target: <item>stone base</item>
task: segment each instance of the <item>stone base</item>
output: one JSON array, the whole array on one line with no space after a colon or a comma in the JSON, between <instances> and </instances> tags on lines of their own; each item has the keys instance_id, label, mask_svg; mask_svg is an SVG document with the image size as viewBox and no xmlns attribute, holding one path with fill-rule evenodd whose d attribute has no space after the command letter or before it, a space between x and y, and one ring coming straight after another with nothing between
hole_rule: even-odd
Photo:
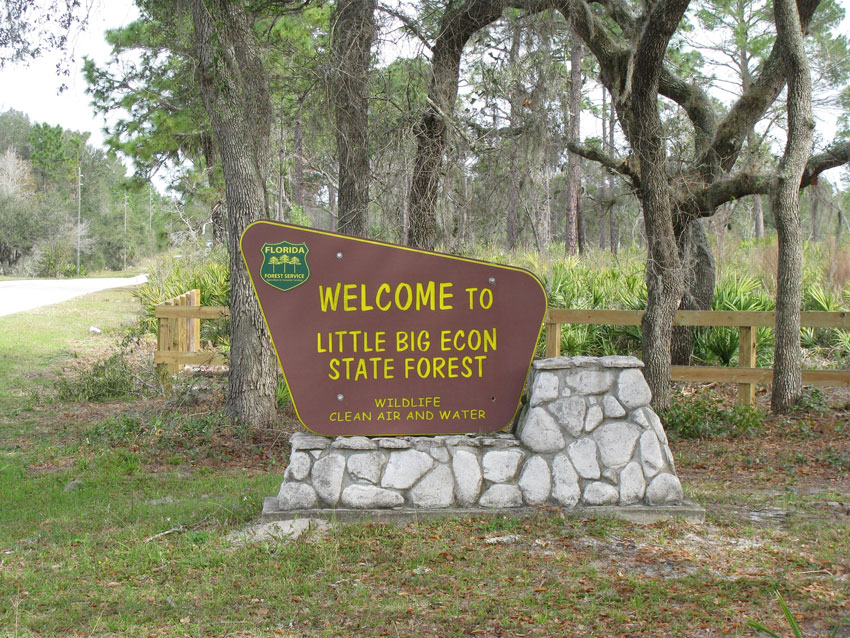
<instances>
[{"instance_id":1,"label":"stone base","mask_svg":"<svg viewBox=\"0 0 850 638\"><path fill-rule=\"evenodd\" d=\"M649 405L651 394L639 368L643 364L633 357L579 357L535 360L528 382L528 399L514 433L366 438L362 436L329 438L298 432L291 437L291 455L275 510L304 514L320 510L373 512L378 511L409 512L415 517L426 511L447 510L449 516L467 512L510 511L516 513L539 506L570 508L583 515L600 515L606 507L613 516L647 507L652 512L684 512L684 495L661 422Z\"/></svg>"},{"instance_id":2,"label":"stone base","mask_svg":"<svg viewBox=\"0 0 850 638\"><path fill-rule=\"evenodd\" d=\"M522 507L514 508L459 508L437 509L404 508L394 509L332 509L280 510L278 497L265 497L261 518L261 522L283 521L299 519L320 519L343 524L363 522L405 524L409 522L435 520L451 518L492 517L504 516L515 517L532 516L544 512L558 512L567 517L580 519L615 518L639 524L649 524L676 518L693 523L703 523L706 510L697 504L687 500L678 505L656 506L633 505L629 506L610 506L555 508Z\"/></svg>"}]
</instances>

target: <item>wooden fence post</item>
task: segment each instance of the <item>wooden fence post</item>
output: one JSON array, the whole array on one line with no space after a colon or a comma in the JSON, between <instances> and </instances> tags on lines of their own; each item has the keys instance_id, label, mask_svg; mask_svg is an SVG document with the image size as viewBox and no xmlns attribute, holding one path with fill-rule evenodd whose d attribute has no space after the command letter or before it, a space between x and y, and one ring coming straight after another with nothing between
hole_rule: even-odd
<instances>
[{"instance_id":1,"label":"wooden fence post","mask_svg":"<svg viewBox=\"0 0 850 638\"><path fill-rule=\"evenodd\" d=\"M560 356L561 338L561 322L549 322L547 317L547 321L545 324L545 356L548 358L552 358Z\"/></svg>"},{"instance_id":2,"label":"wooden fence post","mask_svg":"<svg viewBox=\"0 0 850 638\"><path fill-rule=\"evenodd\" d=\"M187 334L186 349L187 352L200 352L200 317L186 319L186 330ZM187 293L187 305L199 307L201 304L200 289L193 289Z\"/></svg>"},{"instance_id":3,"label":"wooden fence post","mask_svg":"<svg viewBox=\"0 0 850 638\"><path fill-rule=\"evenodd\" d=\"M743 326L739 328L739 367L744 368L752 368L756 367L757 358L756 341L756 328L752 326ZM753 405L755 396L755 385L751 383L738 383L738 405Z\"/></svg>"},{"instance_id":4,"label":"wooden fence post","mask_svg":"<svg viewBox=\"0 0 850 638\"><path fill-rule=\"evenodd\" d=\"M158 318L157 345L157 350L161 352L169 352L172 348L172 325L174 320L167 318ZM157 364L157 372L165 394L170 394L172 385L171 380L172 375L177 373L171 371L175 366L169 363ZM170 306L174 305L174 299L157 304L160 306Z\"/></svg>"}]
</instances>

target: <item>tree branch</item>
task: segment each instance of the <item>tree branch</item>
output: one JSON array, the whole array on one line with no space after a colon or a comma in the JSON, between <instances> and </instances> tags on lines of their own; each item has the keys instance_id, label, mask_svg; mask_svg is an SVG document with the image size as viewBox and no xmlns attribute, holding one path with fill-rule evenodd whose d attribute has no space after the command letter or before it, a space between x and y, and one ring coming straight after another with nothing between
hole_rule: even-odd
<instances>
[{"instance_id":1,"label":"tree branch","mask_svg":"<svg viewBox=\"0 0 850 638\"><path fill-rule=\"evenodd\" d=\"M576 142L569 142L567 146L570 151L584 158L598 163L610 170L626 177L636 186L640 178L639 172L631 166L628 158L623 160L609 155L597 149L590 148Z\"/></svg>"},{"instance_id":2,"label":"tree branch","mask_svg":"<svg viewBox=\"0 0 850 638\"><path fill-rule=\"evenodd\" d=\"M799 187L803 188L817 183L818 176L825 171L846 164L850 163L850 142L845 142L841 143L833 143L825 152L812 156L808 161Z\"/></svg>"},{"instance_id":3,"label":"tree branch","mask_svg":"<svg viewBox=\"0 0 850 638\"><path fill-rule=\"evenodd\" d=\"M651 8L644 25L634 56L634 61L631 72L633 90L643 95L654 95L658 88L656 83L660 76L669 41L679 24L690 2L689 0L658 0Z\"/></svg>"},{"instance_id":4,"label":"tree branch","mask_svg":"<svg viewBox=\"0 0 850 638\"><path fill-rule=\"evenodd\" d=\"M400 21L405 28L416 37L416 38L430 53L432 50L432 46L426 35L422 33L420 27L410 17L405 15L399 11L383 3L378 5L378 10Z\"/></svg>"},{"instance_id":5,"label":"tree branch","mask_svg":"<svg viewBox=\"0 0 850 638\"><path fill-rule=\"evenodd\" d=\"M768 57L764 62L749 88L736 102L719 125L713 142L703 155L699 164L717 173L729 171L737 159L747 135L780 93L785 84L786 73L779 46L775 43ZM798 0L801 28L805 31L820 0Z\"/></svg>"},{"instance_id":6,"label":"tree branch","mask_svg":"<svg viewBox=\"0 0 850 638\"><path fill-rule=\"evenodd\" d=\"M695 84L686 82L677 76L665 65L659 79L659 93L672 100L685 110L695 130L695 147L697 155L703 154L713 138L717 130L717 119L714 107L707 93Z\"/></svg>"},{"instance_id":7,"label":"tree branch","mask_svg":"<svg viewBox=\"0 0 850 638\"><path fill-rule=\"evenodd\" d=\"M687 198L685 205L681 208L681 212L691 218L712 216L718 206L749 195L769 193L775 180L774 176L755 173L741 173L728 179L716 181L702 191Z\"/></svg>"}]
</instances>

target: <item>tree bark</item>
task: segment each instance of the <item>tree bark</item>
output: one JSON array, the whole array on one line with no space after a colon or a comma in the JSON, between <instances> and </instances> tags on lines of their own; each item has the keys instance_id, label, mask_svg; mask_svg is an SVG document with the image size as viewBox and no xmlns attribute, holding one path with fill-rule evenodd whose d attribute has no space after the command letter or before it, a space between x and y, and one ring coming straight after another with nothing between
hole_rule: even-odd
<instances>
[{"instance_id":1,"label":"tree bark","mask_svg":"<svg viewBox=\"0 0 850 638\"><path fill-rule=\"evenodd\" d=\"M293 141L293 200L295 205L300 207L303 211L305 203L304 196L304 169L303 124L300 112L296 117L294 124Z\"/></svg>"},{"instance_id":2,"label":"tree bark","mask_svg":"<svg viewBox=\"0 0 850 638\"><path fill-rule=\"evenodd\" d=\"M581 178L580 169L580 156L570 151L568 155L568 166L565 223L565 254L574 256L578 249L578 202ZM582 58L582 43L575 30L571 30L570 64L569 115L569 126L568 141L578 143L580 139L580 123L582 84L581 62Z\"/></svg>"},{"instance_id":3,"label":"tree bark","mask_svg":"<svg viewBox=\"0 0 850 638\"><path fill-rule=\"evenodd\" d=\"M506 4L501 0L467 0L443 16L432 52L431 75L427 103L421 120L416 129L417 148L410 193L408 245L429 250L435 247L437 239L436 206L440 174L447 142L448 119L454 112L454 104L457 97L460 63L463 47L475 32L499 18Z\"/></svg>"},{"instance_id":4,"label":"tree bark","mask_svg":"<svg viewBox=\"0 0 850 638\"><path fill-rule=\"evenodd\" d=\"M519 203L521 178L519 172L520 136L511 136L509 140L509 149L510 157L509 161L508 194L506 228L507 242L508 248L512 253L516 250L519 237ZM522 115L522 85L517 73L511 80L510 115L510 127L515 128L520 126ZM518 17L512 17L511 22L511 44L509 52L508 65L509 70L514 71L518 62L521 43L521 25Z\"/></svg>"},{"instance_id":5,"label":"tree bark","mask_svg":"<svg viewBox=\"0 0 850 638\"><path fill-rule=\"evenodd\" d=\"M765 232L764 217L764 213L762 196L759 194L752 195L752 210L754 233L756 239L763 239Z\"/></svg>"},{"instance_id":6,"label":"tree bark","mask_svg":"<svg viewBox=\"0 0 850 638\"><path fill-rule=\"evenodd\" d=\"M618 254L619 242L619 229L616 214L616 204L614 192L615 188L615 176L608 171L607 176L605 193L606 197L609 202L609 244L611 253L616 256ZM613 156L615 147L614 140L614 133L616 122L616 112L612 103L609 110L609 120L607 146L608 154Z\"/></svg>"},{"instance_id":7,"label":"tree bark","mask_svg":"<svg viewBox=\"0 0 850 638\"><path fill-rule=\"evenodd\" d=\"M336 125L336 138L339 167L338 190L338 231L352 236L365 236L367 231L367 221L370 173L368 132L368 98L370 53L375 34L374 13L376 4L375 0L339 0L332 21L331 45L332 71L332 96Z\"/></svg>"},{"instance_id":8,"label":"tree bark","mask_svg":"<svg viewBox=\"0 0 850 638\"><path fill-rule=\"evenodd\" d=\"M536 2L532 0L465 0L447 11L442 17L432 51L430 84L425 109L415 132L417 147L409 198L409 216L408 245L433 250L437 240L436 204L445 150L448 142L448 123L453 114L458 91L460 62L464 46L475 33L499 18L506 7L512 6L533 11L540 11L551 6L549 2Z\"/></svg>"},{"instance_id":9,"label":"tree bark","mask_svg":"<svg viewBox=\"0 0 850 638\"><path fill-rule=\"evenodd\" d=\"M242 260L239 244L243 230L251 223L268 216L269 206L266 189L270 166L269 145L272 112L267 78L253 31L253 25L241 3L225 0L192 0L194 39L198 62L197 75L206 110L209 114L221 159L229 221L228 246L230 257L231 289L231 345L227 405L229 413L237 422L264 427L271 424L275 416L277 367L265 323L254 296L248 274Z\"/></svg>"},{"instance_id":10,"label":"tree bark","mask_svg":"<svg viewBox=\"0 0 850 638\"><path fill-rule=\"evenodd\" d=\"M771 402L772 411L785 414L792 409L802 393L800 331L800 313L802 293L802 232L799 213L799 187L812 148L814 125L811 98L811 79L797 4L794 0L774 0L774 14L777 30L777 39L785 66L787 77L788 138L773 192L773 208L777 226L779 254L778 264L773 387Z\"/></svg>"},{"instance_id":11,"label":"tree bark","mask_svg":"<svg viewBox=\"0 0 850 638\"><path fill-rule=\"evenodd\" d=\"M715 285L715 264L702 221L698 219L690 223L682 239L683 247L683 261L686 272L686 289L679 307L680 310L711 310ZM687 326L673 326L671 353L671 361L673 365L690 365L693 352L692 328Z\"/></svg>"},{"instance_id":12,"label":"tree bark","mask_svg":"<svg viewBox=\"0 0 850 638\"><path fill-rule=\"evenodd\" d=\"M811 188L808 192L809 196L809 204L811 220L811 237L812 241L816 242L820 241L820 214L821 192L821 187L819 181L811 186Z\"/></svg>"}]
</instances>

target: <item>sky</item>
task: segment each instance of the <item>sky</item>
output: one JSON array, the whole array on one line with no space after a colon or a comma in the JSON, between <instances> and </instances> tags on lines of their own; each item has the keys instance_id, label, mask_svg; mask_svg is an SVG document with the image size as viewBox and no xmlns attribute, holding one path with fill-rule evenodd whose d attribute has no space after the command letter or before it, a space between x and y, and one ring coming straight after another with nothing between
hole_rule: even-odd
<instances>
[{"instance_id":1,"label":"sky","mask_svg":"<svg viewBox=\"0 0 850 638\"><path fill-rule=\"evenodd\" d=\"M49 54L27 65L8 66L0 72L0 113L11 108L26 113L32 122L45 122L52 125L60 124L65 129L91 132L90 143L95 146L101 146L104 138L102 131L104 125L103 116L94 114L89 104L90 98L85 93L86 83L81 70L83 57L87 56L102 64L110 57L110 48L103 39L103 33L106 29L119 27L128 24L138 17L138 12L132 0L94 0L87 30L77 36L72 44L75 63L72 67L70 76L60 78L56 73L56 66L60 59L60 54ZM844 31L850 36L850 0L839 0L847 12L844 23ZM830 136L829 123L820 121L817 126L826 136ZM68 88L62 93L57 92L64 81ZM600 133L587 131L592 135Z\"/></svg>"},{"instance_id":2,"label":"sky","mask_svg":"<svg viewBox=\"0 0 850 638\"><path fill-rule=\"evenodd\" d=\"M0 71L0 112L4 112L11 108L27 114L33 123L60 124L63 128L79 131L88 131L92 134L90 144L101 147L104 137L102 131L104 124L103 117L95 114L89 105L90 97L85 94L86 84L82 71L82 63L84 55L102 63L110 57L110 48L102 37L105 30L126 25L136 19L139 14L132 0L97 0L93 5L87 30L75 37L71 44L75 62L68 77L59 77L56 72L56 64L62 59L60 54L51 53L26 65L8 66ZM63 83L67 84L68 89L59 94L59 88Z\"/></svg>"}]
</instances>

